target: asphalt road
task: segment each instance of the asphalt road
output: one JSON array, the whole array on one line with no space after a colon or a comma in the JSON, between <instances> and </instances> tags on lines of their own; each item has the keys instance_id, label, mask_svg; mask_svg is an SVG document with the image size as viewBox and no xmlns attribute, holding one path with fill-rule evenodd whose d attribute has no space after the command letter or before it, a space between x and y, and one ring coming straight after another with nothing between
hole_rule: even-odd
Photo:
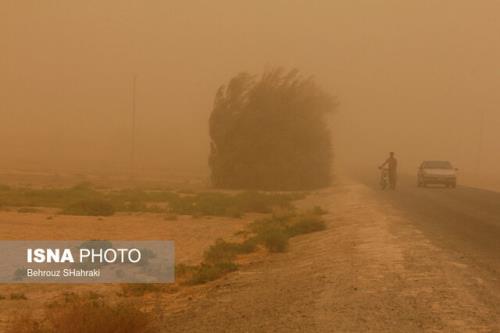
<instances>
[{"instance_id":1,"label":"asphalt road","mask_svg":"<svg viewBox=\"0 0 500 333\"><path fill-rule=\"evenodd\" d=\"M462 261L466 261L471 266L480 274L482 278L490 282L492 287L500 289L500 193L471 187L459 186L455 189L450 189L440 186L421 188L416 187L416 177L400 176L398 187L395 191L380 191L380 196L407 215L408 219L436 245L452 253ZM370 177L365 176L361 177L364 182L372 188L377 189L376 173Z\"/></svg>"}]
</instances>

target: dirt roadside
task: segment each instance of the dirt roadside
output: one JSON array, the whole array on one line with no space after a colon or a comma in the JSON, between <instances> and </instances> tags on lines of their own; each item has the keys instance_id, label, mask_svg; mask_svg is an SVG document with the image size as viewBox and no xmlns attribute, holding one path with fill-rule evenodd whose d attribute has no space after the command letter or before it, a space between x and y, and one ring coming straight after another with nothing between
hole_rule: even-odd
<instances>
[{"instance_id":1,"label":"dirt roadside","mask_svg":"<svg viewBox=\"0 0 500 333\"><path fill-rule=\"evenodd\" d=\"M334 188L316 193L302 203L306 207L317 205L328 209L328 230L294 238L288 252L265 257L262 261L245 267L239 271L211 284L207 293L202 298L194 298L186 309L174 314L167 314L164 332L400 332L500 332L500 308L497 304L484 301L485 286L474 270L431 242L405 218L404 214L378 198L373 190L357 183L345 181ZM493 295L490 299L500 299L500 295Z\"/></svg>"}]
</instances>

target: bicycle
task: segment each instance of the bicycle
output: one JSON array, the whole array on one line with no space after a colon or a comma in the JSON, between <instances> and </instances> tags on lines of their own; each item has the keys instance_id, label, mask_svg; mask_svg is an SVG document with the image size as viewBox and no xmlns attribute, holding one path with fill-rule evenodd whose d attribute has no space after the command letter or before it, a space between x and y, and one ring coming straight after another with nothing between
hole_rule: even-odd
<instances>
[{"instance_id":1,"label":"bicycle","mask_svg":"<svg viewBox=\"0 0 500 333\"><path fill-rule=\"evenodd\" d=\"M380 185L381 189L384 190L388 188L390 183L389 178L389 172L388 168L378 168L381 170Z\"/></svg>"}]
</instances>

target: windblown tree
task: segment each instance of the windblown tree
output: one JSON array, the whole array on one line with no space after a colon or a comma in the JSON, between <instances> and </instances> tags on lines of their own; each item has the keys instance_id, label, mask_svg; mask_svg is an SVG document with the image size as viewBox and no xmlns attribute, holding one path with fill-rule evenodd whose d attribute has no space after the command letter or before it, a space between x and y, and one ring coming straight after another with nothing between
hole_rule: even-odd
<instances>
[{"instance_id":1,"label":"windblown tree","mask_svg":"<svg viewBox=\"0 0 500 333\"><path fill-rule=\"evenodd\" d=\"M303 190L323 187L329 185L331 173L332 151L331 137L326 116L334 110L336 105L334 99L320 88L312 78L305 78L296 70L286 72L281 69L274 69L257 78L245 73L239 74L218 90L209 122L211 142L211 151L209 161L213 186L225 188L280 190Z\"/></svg>"}]
</instances>

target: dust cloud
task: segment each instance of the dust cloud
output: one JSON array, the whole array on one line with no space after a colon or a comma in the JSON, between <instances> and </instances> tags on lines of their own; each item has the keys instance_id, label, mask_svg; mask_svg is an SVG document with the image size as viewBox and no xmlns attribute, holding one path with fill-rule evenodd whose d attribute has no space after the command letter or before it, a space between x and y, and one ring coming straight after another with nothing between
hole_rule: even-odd
<instances>
[{"instance_id":1,"label":"dust cloud","mask_svg":"<svg viewBox=\"0 0 500 333\"><path fill-rule=\"evenodd\" d=\"M0 2L0 139L2 143L0 169L17 169L88 173L97 172L113 174L127 173L130 167L132 115L132 78L137 74L136 169L143 175L167 172L206 177L208 173L208 119L216 89L239 71L258 73L272 66L297 67L304 73L314 75L319 84L338 97L340 108L332 121L338 165L348 168L376 168L389 151L397 152L402 171L413 173L421 159L450 159L470 182L499 181L500 143L499 87L500 83L500 22L497 18L500 2L491 0L399 1L348 0L288 1L117 1L8 1Z\"/></svg>"}]
</instances>

